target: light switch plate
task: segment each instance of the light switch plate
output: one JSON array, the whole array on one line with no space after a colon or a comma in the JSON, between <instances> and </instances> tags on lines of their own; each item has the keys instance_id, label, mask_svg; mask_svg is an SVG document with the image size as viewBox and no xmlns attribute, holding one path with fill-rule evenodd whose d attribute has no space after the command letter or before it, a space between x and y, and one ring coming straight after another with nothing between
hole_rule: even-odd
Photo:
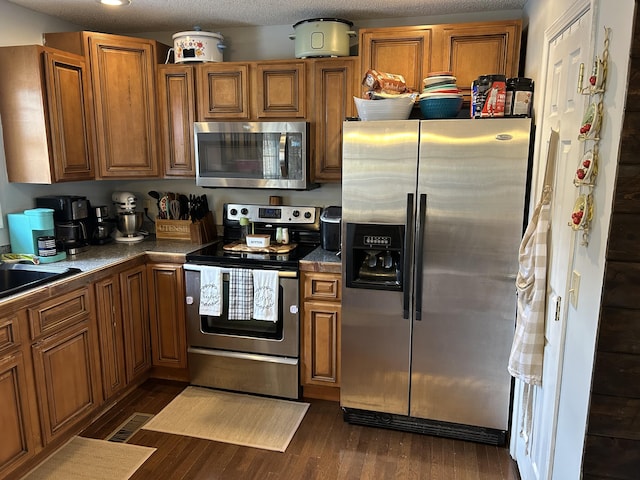
<instances>
[{"instance_id":1,"label":"light switch plate","mask_svg":"<svg viewBox=\"0 0 640 480\"><path fill-rule=\"evenodd\" d=\"M577 309L579 292L580 282L580 275L577 271L573 271L571 275L571 280L569 294L570 292L570 302L574 309Z\"/></svg>"}]
</instances>

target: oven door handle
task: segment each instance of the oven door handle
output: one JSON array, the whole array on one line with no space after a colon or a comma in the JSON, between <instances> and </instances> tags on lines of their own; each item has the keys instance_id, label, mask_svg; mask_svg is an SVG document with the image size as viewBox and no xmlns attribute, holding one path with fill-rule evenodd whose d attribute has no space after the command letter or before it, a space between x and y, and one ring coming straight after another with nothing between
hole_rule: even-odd
<instances>
[{"instance_id":1,"label":"oven door handle","mask_svg":"<svg viewBox=\"0 0 640 480\"><path fill-rule=\"evenodd\" d=\"M284 357L269 355L246 353L229 351L214 349L206 349L194 347L188 347L188 353L192 353L210 356L221 356L225 357L249 360L254 360L264 362L268 362L281 364L296 365L299 363L297 358Z\"/></svg>"},{"instance_id":2,"label":"oven door handle","mask_svg":"<svg viewBox=\"0 0 640 480\"><path fill-rule=\"evenodd\" d=\"M195 271L199 272L208 266L196 264L184 264L183 266L184 270ZM281 278L298 278L298 272L292 271L278 271L278 276ZM224 274L228 274L230 270L229 268L225 268L221 267L222 273Z\"/></svg>"}]
</instances>

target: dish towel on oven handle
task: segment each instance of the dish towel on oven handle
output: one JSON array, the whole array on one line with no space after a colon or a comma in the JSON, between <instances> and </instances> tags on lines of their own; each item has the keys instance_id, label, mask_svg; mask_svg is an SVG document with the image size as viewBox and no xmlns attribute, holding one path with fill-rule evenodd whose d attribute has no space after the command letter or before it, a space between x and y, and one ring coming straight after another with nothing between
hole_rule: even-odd
<instances>
[{"instance_id":1,"label":"dish towel on oven handle","mask_svg":"<svg viewBox=\"0 0 640 480\"><path fill-rule=\"evenodd\" d=\"M231 268L229 271L229 311L228 316L229 320L251 320L253 317L253 278L251 269Z\"/></svg>"},{"instance_id":2,"label":"dish towel on oven handle","mask_svg":"<svg viewBox=\"0 0 640 480\"><path fill-rule=\"evenodd\" d=\"M253 293L254 319L274 322L278 321L279 283L278 271L269 270L253 270Z\"/></svg>"},{"instance_id":3,"label":"dish towel on oven handle","mask_svg":"<svg viewBox=\"0 0 640 480\"><path fill-rule=\"evenodd\" d=\"M218 267L202 266L200 272L200 293L199 314L210 316L221 316L222 312L223 300L222 288L223 276L222 270Z\"/></svg>"}]
</instances>

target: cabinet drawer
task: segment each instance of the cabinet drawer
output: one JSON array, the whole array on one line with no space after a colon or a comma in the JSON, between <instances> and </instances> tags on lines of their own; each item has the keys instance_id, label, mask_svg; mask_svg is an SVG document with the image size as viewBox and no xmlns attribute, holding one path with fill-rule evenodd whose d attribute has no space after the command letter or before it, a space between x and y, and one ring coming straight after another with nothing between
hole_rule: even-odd
<instances>
[{"instance_id":1,"label":"cabinet drawer","mask_svg":"<svg viewBox=\"0 0 640 480\"><path fill-rule=\"evenodd\" d=\"M0 353L10 349L19 345L21 341L19 333L19 324L17 314L4 317L0 317Z\"/></svg>"},{"instance_id":2,"label":"cabinet drawer","mask_svg":"<svg viewBox=\"0 0 640 480\"><path fill-rule=\"evenodd\" d=\"M61 296L42 303L35 307L29 309L29 321L32 340L44 335L59 331L69 326L88 318L91 312L91 303L90 294L88 288L82 288Z\"/></svg>"},{"instance_id":3,"label":"cabinet drawer","mask_svg":"<svg viewBox=\"0 0 640 480\"><path fill-rule=\"evenodd\" d=\"M339 274L319 273L304 273L304 296L305 300L341 301L341 279Z\"/></svg>"}]
</instances>

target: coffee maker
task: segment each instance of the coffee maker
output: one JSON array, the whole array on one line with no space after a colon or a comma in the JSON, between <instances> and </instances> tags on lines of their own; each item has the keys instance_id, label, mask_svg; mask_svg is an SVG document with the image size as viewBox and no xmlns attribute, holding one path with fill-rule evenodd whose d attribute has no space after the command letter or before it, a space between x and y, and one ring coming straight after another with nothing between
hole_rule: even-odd
<instances>
[{"instance_id":1,"label":"coffee maker","mask_svg":"<svg viewBox=\"0 0 640 480\"><path fill-rule=\"evenodd\" d=\"M90 208L89 201L84 196L58 195L36 197L36 206L42 208L50 208L54 210L55 236L59 251L65 251L69 255L74 255L87 250L89 246L90 233L91 229L89 216Z\"/></svg>"},{"instance_id":2,"label":"coffee maker","mask_svg":"<svg viewBox=\"0 0 640 480\"><path fill-rule=\"evenodd\" d=\"M112 234L116 227L116 220L109 215L109 208L105 205L101 205L97 206L92 206L90 210L91 214L91 231L92 231L90 240L92 244L99 245L107 244L112 242L113 238Z\"/></svg>"},{"instance_id":3,"label":"coffee maker","mask_svg":"<svg viewBox=\"0 0 640 480\"><path fill-rule=\"evenodd\" d=\"M47 244L46 253L41 249L41 245L52 239L55 231L54 229L53 210L46 208L27 209L22 213L11 213L7 214L11 248L12 253L17 253L39 255L39 263L46 263L55 262L66 258L66 253L51 249Z\"/></svg>"}]
</instances>

